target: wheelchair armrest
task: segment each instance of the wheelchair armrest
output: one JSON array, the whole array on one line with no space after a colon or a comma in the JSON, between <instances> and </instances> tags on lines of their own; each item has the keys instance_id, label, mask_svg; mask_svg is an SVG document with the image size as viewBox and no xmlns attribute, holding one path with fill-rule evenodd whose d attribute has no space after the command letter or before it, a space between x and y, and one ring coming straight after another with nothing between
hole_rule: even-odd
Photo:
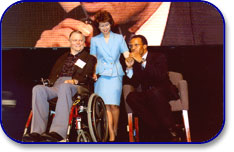
<instances>
[{"instance_id":1,"label":"wheelchair armrest","mask_svg":"<svg viewBox=\"0 0 234 152\"><path fill-rule=\"evenodd\" d=\"M81 95L85 96L86 94L86 96L90 94L88 93L90 93L88 89L82 86L78 85L77 90L77 92L80 96Z\"/></svg>"},{"instance_id":2,"label":"wheelchair armrest","mask_svg":"<svg viewBox=\"0 0 234 152\"><path fill-rule=\"evenodd\" d=\"M178 87L180 95L181 102L184 110L188 110L189 109L189 105L188 92L188 85L186 80L183 80L179 81Z\"/></svg>"},{"instance_id":3,"label":"wheelchair armrest","mask_svg":"<svg viewBox=\"0 0 234 152\"><path fill-rule=\"evenodd\" d=\"M95 82L91 76L86 75L85 78L86 79L82 82L80 82L77 84L81 87L82 87L80 92L78 89L78 94L85 94L94 92L94 82ZM79 86L78 88L80 89Z\"/></svg>"},{"instance_id":4,"label":"wheelchair armrest","mask_svg":"<svg viewBox=\"0 0 234 152\"><path fill-rule=\"evenodd\" d=\"M78 82L78 84L82 85L86 85L93 84L95 82L91 76L85 75L85 81L83 82Z\"/></svg>"}]
</instances>

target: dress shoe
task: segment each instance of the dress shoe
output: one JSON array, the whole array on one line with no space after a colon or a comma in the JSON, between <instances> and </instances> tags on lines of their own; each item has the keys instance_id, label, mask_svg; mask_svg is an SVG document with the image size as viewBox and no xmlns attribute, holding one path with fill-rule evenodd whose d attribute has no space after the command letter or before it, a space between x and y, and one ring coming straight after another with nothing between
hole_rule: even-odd
<instances>
[{"instance_id":1,"label":"dress shoe","mask_svg":"<svg viewBox=\"0 0 234 152\"><path fill-rule=\"evenodd\" d=\"M58 134L59 133L53 132L49 132L51 133L46 133L42 134L43 142L59 142L63 140L63 137Z\"/></svg>"},{"instance_id":2,"label":"dress shoe","mask_svg":"<svg viewBox=\"0 0 234 152\"><path fill-rule=\"evenodd\" d=\"M26 134L22 137L22 141L25 142L41 142L42 140L42 139L41 135L35 132Z\"/></svg>"},{"instance_id":3,"label":"dress shoe","mask_svg":"<svg viewBox=\"0 0 234 152\"><path fill-rule=\"evenodd\" d=\"M178 133L178 131L176 127L172 128L169 129L171 136L171 141L174 142L181 142L182 140Z\"/></svg>"}]
</instances>

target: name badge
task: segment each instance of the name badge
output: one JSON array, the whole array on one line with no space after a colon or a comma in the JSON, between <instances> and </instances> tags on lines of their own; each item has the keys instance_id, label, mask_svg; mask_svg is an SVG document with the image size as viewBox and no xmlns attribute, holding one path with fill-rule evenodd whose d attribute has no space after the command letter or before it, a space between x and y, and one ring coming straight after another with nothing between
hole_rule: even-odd
<instances>
[{"instance_id":1,"label":"name badge","mask_svg":"<svg viewBox=\"0 0 234 152\"><path fill-rule=\"evenodd\" d=\"M82 69L83 69L83 67L87 64L85 62L80 59L78 59L75 64L76 65Z\"/></svg>"}]
</instances>

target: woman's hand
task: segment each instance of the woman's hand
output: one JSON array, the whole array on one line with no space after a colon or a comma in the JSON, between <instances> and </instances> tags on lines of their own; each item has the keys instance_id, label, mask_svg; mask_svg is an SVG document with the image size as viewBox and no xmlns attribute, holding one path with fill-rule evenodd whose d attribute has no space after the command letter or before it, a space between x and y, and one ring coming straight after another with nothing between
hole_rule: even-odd
<instances>
[{"instance_id":1,"label":"woman's hand","mask_svg":"<svg viewBox=\"0 0 234 152\"><path fill-rule=\"evenodd\" d=\"M93 80L96 81L97 81L97 74L94 73L93 76Z\"/></svg>"},{"instance_id":2,"label":"woman's hand","mask_svg":"<svg viewBox=\"0 0 234 152\"><path fill-rule=\"evenodd\" d=\"M132 67L134 63L134 58L133 57L129 57L125 59L125 63L127 67L128 68L132 68Z\"/></svg>"}]
</instances>

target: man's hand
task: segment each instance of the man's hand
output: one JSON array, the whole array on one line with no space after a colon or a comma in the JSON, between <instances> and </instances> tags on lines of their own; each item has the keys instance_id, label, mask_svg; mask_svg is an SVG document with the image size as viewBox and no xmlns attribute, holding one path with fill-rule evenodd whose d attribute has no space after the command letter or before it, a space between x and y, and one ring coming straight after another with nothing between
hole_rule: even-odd
<instances>
[{"instance_id":1,"label":"man's hand","mask_svg":"<svg viewBox=\"0 0 234 152\"><path fill-rule=\"evenodd\" d=\"M132 67L134 63L134 58L133 57L129 57L125 59L125 61L127 68L132 68Z\"/></svg>"},{"instance_id":2,"label":"man's hand","mask_svg":"<svg viewBox=\"0 0 234 152\"><path fill-rule=\"evenodd\" d=\"M73 85L78 84L78 80L72 79L70 80L65 80L64 83L68 83L73 84Z\"/></svg>"},{"instance_id":3,"label":"man's hand","mask_svg":"<svg viewBox=\"0 0 234 152\"><path fill-rule=\"evenodd\" d=\"M137 52L131 52L129 56L130 57L134 58L138 63L141 63L143 60L141 55Z\"/></svg>"},{"instance_id":4,"label":"man's hand","mask_svg":"<svg viewBox=\"0 0 234 152\"><path fill-rule=\"evenodd\" d=\"M81 21L69 18L66 19L62 21L52 29L50 30L46 30L42 33L40 38L37 42L35 46L36 47L70 47L69 38L70 33L75 30L77 30L83 33L86 37L86 46L89 46L91 38L93 35L93 28L90 24L86 24Z\"/></svg>"}]
</instances>

